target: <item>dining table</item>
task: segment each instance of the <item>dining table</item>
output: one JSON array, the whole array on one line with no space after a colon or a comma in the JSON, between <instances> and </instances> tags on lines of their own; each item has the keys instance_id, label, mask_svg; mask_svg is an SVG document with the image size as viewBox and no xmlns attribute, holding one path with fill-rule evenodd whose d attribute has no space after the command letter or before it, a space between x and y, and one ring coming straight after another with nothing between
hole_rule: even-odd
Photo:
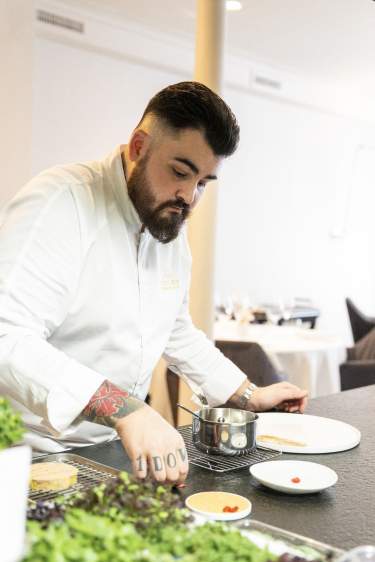
<instances>
[{"instance_id":1,"label":"dining table","mask_svg":"<svg viewBox=\"0 0 375 562\"><path fill-rule=\"evenodd\" d=\"M346 550L359 545L375 544L375 436L374 431L375 385L364 387L310 400L306 412L307 414L335 419L351 424L361 432L361 443L354 448L343 452L310 455L283 453L281 459L305 460L323 464L337 472L338 480L334 486L317 493L298 495L292 495L267 488L260 484L250 475L248 467L225 473L215 473L191 464L185 488L179 491L185 497L200 491L220 490L241 494L253 503L250 518L311 538L335 547ZM119 470L131 470L131 465L119 439L111 442L74 449L71 452Z\"/></svg>"},{"instance_id":2,"label":"dining table","mask_svg":"<svg viewBox=\"0 0 375 562\"><path fill-rule=\"evenodd\" d=\"M308 391L310 398L336 393L340 390L340 384L339 365L346 359L346 348L345 344L340 336L318 329L313 329L292 325L255 324L238 322L224 317L216 321L214 325L214 340L230 342L254 342L259 344L267 354L277 370L283 374L290 382Z\"/></svg>"}]
</instances>

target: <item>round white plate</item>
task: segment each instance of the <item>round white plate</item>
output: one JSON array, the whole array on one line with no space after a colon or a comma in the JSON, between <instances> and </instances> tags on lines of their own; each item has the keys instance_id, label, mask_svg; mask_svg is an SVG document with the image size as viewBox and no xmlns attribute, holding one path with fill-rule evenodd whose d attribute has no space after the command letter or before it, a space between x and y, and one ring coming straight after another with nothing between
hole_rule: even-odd
<instances>
[{"instance_id":1,"label":"round white plate","mask_svg":"<svg viewBox=\"0 0 375 562\"><path fill-rule=\"evenodd\" d=\"M312 462L288 460L280 460L257 463L249 468L250 472L256 480L266 486L275 490L292 494L304 494L317 492L334 485L337 481L338 477L335 471L324 465Z\"/></svg>"},{"instance_id":2,"label":"round white plate","mask_svg":"<svg viewBox=\"0 0 375 562\"><path fill-rule=\"evenodd\" d=\"M312 415L271 412L269 413L260 413L257 422L257 444L287 452L303 454L317 454L344 451L353 448L360 442L361 434L359 430L349 424L336 420ZM268 439L271 437L276 438L275 440Z\"/></svg>"},{"instance_id":3,"label":"round white plate","mask_svg":"<svg viewBox=\"0 0 375 562\"><path fill-rule=\"evenodd\" d=\"M185 501L186 506L192 511L208 519L220 521L226 521L240 519L245 517L251 512L252 506L251 502L246 498L237 494L227 492L213 491L206 492L202 492L190 495ZM224 512L223 509L226 505L232 507L237 506L241 509L235 512Z\"/></svg>"}]
</instances>

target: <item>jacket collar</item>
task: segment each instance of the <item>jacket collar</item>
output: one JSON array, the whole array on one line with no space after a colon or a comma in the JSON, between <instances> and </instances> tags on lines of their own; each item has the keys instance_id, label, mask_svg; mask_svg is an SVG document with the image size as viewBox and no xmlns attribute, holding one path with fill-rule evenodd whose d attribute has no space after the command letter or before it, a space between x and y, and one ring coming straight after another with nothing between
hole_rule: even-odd
<instances>
[{"instance_id":1,"label":"jacket collar","mask_svg":"<svg viewBox=\"0 0 375 562\"><path fill-rule=\"evenodd\" d=\"M109 181L122 214L130 229L135 232L140 232L142 227L142 223L136 210L129 196L126 180L122 164L121 151L121 147L119 144L104 160L103 162L108 181Z\"/></svg>"}]
</instances>

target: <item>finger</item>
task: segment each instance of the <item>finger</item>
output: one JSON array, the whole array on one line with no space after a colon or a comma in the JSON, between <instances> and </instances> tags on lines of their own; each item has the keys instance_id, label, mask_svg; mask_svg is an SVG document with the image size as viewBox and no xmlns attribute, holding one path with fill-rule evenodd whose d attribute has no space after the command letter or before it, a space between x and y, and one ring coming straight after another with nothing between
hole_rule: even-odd
<instances>
[{"instance_id":1,"label":"finger","mask_svg":"<svg viewBox=\"0 0 375 562\"><path fill-rule=\"evenodd\" d=\"M307 405L308 399L307 395L306 397L302 398L302 400L300 402L300 410L302 414L305 410Z\"/></svg>"},{"instance_id":2,"label":"finger","mask_svg":"<svg viewBox=\"0 0 375 562\"><path fill-rule=\"evenodd\" d=\"M276 408L277 410L289 412L295 412L300 410L300 401L298 400L286 400L278 405Z\"/></svg>"},{"instance_id":3,"label":"finger","mask_svg":"<svg viewBox=\"0 0 375 562\"><path fill-rule=\"evenodd\" d=\"M155 480L159 482L166 482L166 473L163 455L161 455L159 451L154 451L149 454L147 458L151 476Z\"/></svg>"},{"instance_id":4,"label":"finger","mask_svg":"<svg viewBox=\"0 0 375 562\"><path fill-rule=\"evenodd\" d=\"M179 482L184 482L188 474L189 468L188 454L185 445L183 441L182 444L177 448L176 453L178 459L179 457L180 463L179 478Z\"/></svg>"},{"instance_id":5,"label":"finger","mask_svg":"<svg viewBox=\"0 0 375 562\"><path fill-rule=\"evenodd\" d=\"M291 386L293 387L284 388L282 393L279 397L281 398L280 403L288 403L293 404L291 403L299 402L305 398L306 398L308 394L306 390L300 389L297 387Z\"/></svg>"},{"instance_id":6,"label":"finger","mask_svg":"<svg viewBox=\"0 0 375 562\"><path fill-rule=\"evenodd\" d=\"M291 413L295 412L299 412L300 410L300 404L299 402L295 402L293 403L289 403L288 406L288 411Z\"/></svg>"},{"instance_id":7,"label":"finger","mask_svg":"<svg viewBox=\"0 0 375 562\"><path fill-rule=\"evenodd\" d=\"M147 459L146 455L139 453L141 454L136 454L132 459L132 469L133 473L137 478L141 479L145 479L147 475Z\"/></svg>"},{"instance_id":8,"label":"finger","mask_svg":"<svg viewBox=\"0 0 375 562\"><path fill-rule=\"evenodd\" d=\"M277 405L275 409L279 411L289 412L290 404L288 401L284 401Z\"/></svg>"},{"instance_id":9,"label":"finger","mask_svg":"<svg viewBox=\"0 0 375 562\"><path fill-rule=\"evenodd\" d=\"M176 451L170 451L165 454L164 459L165 468L166 472L166 477L168 482L173 483L177 482L179 478L180 466L180 462L176 454Z\"/></svg>"}]
</instances>

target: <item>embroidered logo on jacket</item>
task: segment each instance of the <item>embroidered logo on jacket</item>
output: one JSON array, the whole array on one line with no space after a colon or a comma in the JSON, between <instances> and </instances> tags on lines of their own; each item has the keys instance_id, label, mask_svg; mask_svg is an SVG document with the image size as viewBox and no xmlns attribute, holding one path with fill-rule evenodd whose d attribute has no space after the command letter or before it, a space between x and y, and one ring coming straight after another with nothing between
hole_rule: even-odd
<instances>
[{"instance_id":1,"label":"embroidered logo on jacket","mask_svg":"<svg viewBox=\"0 0 375 562\"><path fill-rule=\"evenodd\" d=\"M180 286L180 282L176 275L172 273L167 273L169 274L164 274L164 275L161 280L161 288L163 291L174 290L178 289Z\"/></svg>"}]
</instances>

